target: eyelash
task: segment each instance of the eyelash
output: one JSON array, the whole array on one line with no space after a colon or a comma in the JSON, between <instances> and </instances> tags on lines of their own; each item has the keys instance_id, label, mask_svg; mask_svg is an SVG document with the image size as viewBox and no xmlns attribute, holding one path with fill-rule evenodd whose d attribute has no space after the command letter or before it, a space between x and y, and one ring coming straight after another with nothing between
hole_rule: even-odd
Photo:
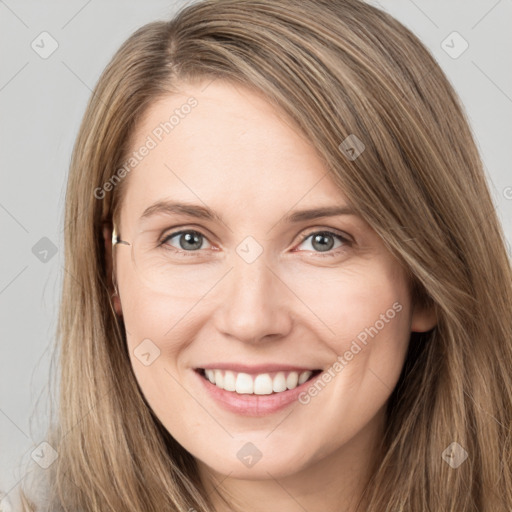
<instances>
[{"instance_id":1,"label":"eyelash","mask_svg":"<svg viewBox=\"0 0 512 512\"><path fill-rule=\"evenodd\" d=\"M312 231L302 236L302 237L298 245L301 245L302 243L313 235L321 234L333 236L343 243L343 246L328 251L323 253L321 252L313 251L314 254L323 257L333 257L338 255L352 245L352 241L339 233L327 229L323 230ZM171 246L164 247L166 242L171 239L180 235L188 233L195 233L201 235L203 238L208 239L204 234L197 230L193 229L185 229L166 234L158 245L158 246L176 253L184 257L193 256L201 250L189 251L183 251Z\"/></svg>"}]
</instances>

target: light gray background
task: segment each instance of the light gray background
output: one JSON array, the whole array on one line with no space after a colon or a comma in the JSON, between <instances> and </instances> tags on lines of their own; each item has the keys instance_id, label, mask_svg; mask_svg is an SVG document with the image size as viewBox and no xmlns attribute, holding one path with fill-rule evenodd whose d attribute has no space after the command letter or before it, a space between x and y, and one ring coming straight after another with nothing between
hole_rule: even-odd
<instances>
[{"instance_id":1,"label":"light gray background","mask_svg":"<svg viewBox=\"0 0 512 512\"><path fill-rule=\"evenodd\" d=\"M63 275L63 213L67 170L74 141L90 93L102 70L121 43L138 27L149 21L169 18L185 1L159 0L133 2L89 0L32 1L0 0L0 113L0 166L1 172L0 205L1 246L0 285L1 342L0 367L0 490L13 490L23 476L21 458L26 461L43 435L47 399L42 395L49 377L50 347L56 327L61 280ZM512 82L510 21L512 17L511 0L485 1L371 0L373 4L387 10L413 31L430 49L448 76L466 107L475 137L484 160L492 193L510 245L512 241L512 142ZM469 43L468 49L454 60L440 45L455 30ZM33 41L42 46L40 34L45 31L58 42L58 49L45 60L30 47ZM44 236L50 239L57 249L56 254L43 263L31 250ZM45 38L45 49L49 48L50 40ZM457 49L460 42L448 43Z\"/></svg>"}]
</instances>

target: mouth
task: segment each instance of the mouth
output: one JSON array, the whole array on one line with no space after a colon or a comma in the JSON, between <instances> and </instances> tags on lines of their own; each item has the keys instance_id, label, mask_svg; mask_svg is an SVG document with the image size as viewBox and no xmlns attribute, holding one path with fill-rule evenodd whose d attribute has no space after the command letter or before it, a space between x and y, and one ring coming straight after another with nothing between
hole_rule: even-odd
<instances>
[{"instance_id":1,"label":"mouth","mask_svg":"<svg viewBox=\"0 0 512 512\"><path fill-rule=\"evenodd\" d=\"M320 369L295 371L297 370L279 371L264 373L247 373L221 369L212 369L196 368L194 371L219 389L235 393L239 395L276 395L296 388L313 379L323 371Z\"/></svg>"}]
</instances>

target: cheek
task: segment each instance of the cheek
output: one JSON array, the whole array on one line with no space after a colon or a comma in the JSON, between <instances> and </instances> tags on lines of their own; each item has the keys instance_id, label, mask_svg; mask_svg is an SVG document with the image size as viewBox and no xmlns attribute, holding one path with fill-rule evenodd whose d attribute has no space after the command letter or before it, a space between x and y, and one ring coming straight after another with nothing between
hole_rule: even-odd
<instances>
[{"instance_id":1,"label":"cheek","mask_svg":"<svg viewBox=\"0 0 512 512\"><path fill-rule=\"evenodd\" d=\"M324 375L325 379L307 390L299 400L309 416L323 418L326 431L324 436L335 444L340 440L339 424L342 420L344 427L343 435L349 437L370 421L385 404L397 382L404 362L410 336L410 299L405 280L395 269L383 267L375 270L348 274L324 287L322 297L315 304L315 311L330 328L323 338L335 354L330 365Z\"/></svg>"},{"instance_id":2,"label":"cheek","mask_svg":"<svg viewBox=\"0 0 512 512\"><path fill-rule=\"evenodd\" d=\"M314 304L314 311L328 329L321 327L323 342L332 349L333 355L325 386L332 391L325 393L321 384L304 398L304 403L315 402L320 414L328 410L335 411L343 416L351 410L360 410L363 416L371 417L390 395L398 379L404 362L410 335L410 301L408 287L404 277L393 265L383 265L347 272L335 279L323 282L322 293L318 295Z\"/></svg>"},{"instance_id":3,"label":"cheek","mask_svg":"<svg viewBox=\"0 0 512 512\"><path fill-rule=\"evenodd\" d=\"M183 393L183 387L179 382L184 378L180 371L180 353L186 345L183 340L189 338L183 335L183 329L186 324L186 312L191 307L185 308L182 303L171 296L162 296L141 288L127 286L124 291L123 310L129 355L133 372L142 392L150 407L167 426L179 424L174 416L174 411L179 410L185 412L190 405L187 401L187 395Z\"/></svg>"},{"instance_id":4,"label":"cheek","mask_svg":"<svg viewBox=\"0 0 512 512\"><path fill-rule=\"evenodd\" d=\"M211 270L205 267L201 269L193 265L178 267L172 280L164 289L158 290L139 275L129 259L118 262L118 286L124 323L128 336L132 335L132 342L146 338L165 341L165 346L169 346L172 351L172 339L178 339L177 333L187 327L196 315L197 311L196 307L223 277L224 269L217 269Z\"/></svg>"},{"instance_id":5,"label":"cheek","mask_svg":"<svg viewBox=\"0 0 512 512\"><path fill-rule=\"evenodd\" d=\"M162 348L162 340L166 340L166 346L175 339L174 332L182 327L181 318L186 322L187 312L192 309L198 298L197 293L186 293L187 288L182 286L176 288L174 293L172 289L167 293L158 293L147 286L130 266L119 267L119 292L124 323L127 335L129 347L132 351L143 339L151 339Z\"/></svg>"},{"instance_id":6,"label":"cheek","mask_svg":"<svg viewBox=\"0 0 512 512\"><path fill-rule=\"evenodd\" d=\"M321 336L339 355L350 349L353 340L357 340L364 346L369 345L369 341L377 337L385 344L388 338L408 339L410 326L408 289L404 276L385 260L380 265L349 267L336 275L327 278L319 276L304 285L298 293L305 303L320 321L318 334L323 331Z\"/></svg>"}]
</instances>

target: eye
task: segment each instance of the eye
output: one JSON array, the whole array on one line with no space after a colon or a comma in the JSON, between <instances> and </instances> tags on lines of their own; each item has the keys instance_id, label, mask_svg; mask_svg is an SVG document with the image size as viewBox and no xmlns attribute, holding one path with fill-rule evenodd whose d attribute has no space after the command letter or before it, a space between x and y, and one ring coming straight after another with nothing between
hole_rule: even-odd
<instances>
[{"instance_id":1,"label":"eye","mask_svg":"<svg viewBox=\"0 0 512 512\"><path fill-rule=\"evenodd\" d=\"M351 245L351 241L346 237L338 233L327 230L322 230L303 235L299 246L306 245L305 249L313 252L320 256L335 256L347 249ZM194 255L194 253L203 249L209 249L212 245L208 241L207 237L197 230L188 229L171 233L165 236L159 244L164 249L175 251L184 255ZM205 242L210 245L205 247ZM338 244L336 247L336 240Z\"/></svg>"},{"instance_id":2,"label":"eye","mask_svg":"<svg viewBox=\"0 0 512 512\"><path fill-rule=\"evenodd\" d=\"M169 245L180 251L193 252L202 249L204 249L203 244L207 239L202 233L194 230L183 230L167 235L160 244L161 246ZM177 246L169 242L176 238Z\"/></svg>"},{"instance_id":3,"label":"eye","mask_svg":"<svg viewBox=\"0 0 512 512\"><path fill-rule=\"evenodd\" d=\"M313 249L306 248L307 250L311 250L318 253L327 253L319 256L332 256L337 255L340 251L339 249L344 250L351 245L351 241L343 235L330 231L318 231L304 235L300 245L308 244ZM335 248L334 246L337 239L339 241L339 245Z\"/></svg>"}]
</instances>

